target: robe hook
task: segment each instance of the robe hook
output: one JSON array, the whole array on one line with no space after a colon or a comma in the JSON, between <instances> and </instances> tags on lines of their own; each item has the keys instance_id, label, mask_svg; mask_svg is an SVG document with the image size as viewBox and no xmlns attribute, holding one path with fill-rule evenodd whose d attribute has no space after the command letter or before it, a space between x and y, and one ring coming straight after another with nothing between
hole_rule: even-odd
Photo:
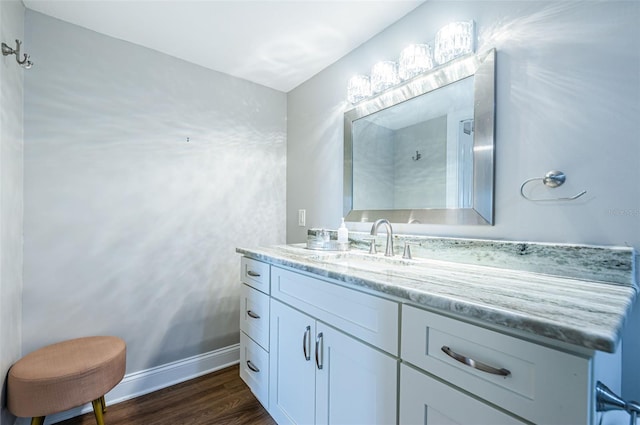
<instances>
[{"instance_id":1,"label":"robe hook","mask_svg":"<svg viewBox=\"0 0 640 425\"><path fill-rule=\"evenodd\" d=\"M16 62L25 69L29 69L33 66L33 62L30 60L30 56L25 53L22 60L20 60L20 54L21 46L22 42L16 39L16 48L14 49L10 47L4 42L1 45L2 56L7 56L13 54L16 56Z\"/></svg>"},{"instance_id":2,"label":"robe hook","mask_svg":"<svg viewBox=\"0 0 640 425\"><path fill-rule=\"evenodd\" d=\"M555 188L561 186L566 180L566 175L561 171L554 170L547 172L543 178L536 177L528 179L523 182L520 188L520 193L522 197L530 201L569 201L577 199L588 192L585 190L573 196L569 197L548 198L540 199L530 198L524 193L524 189L527 184L533 181L541 180L546 187Z\"/></svg>"}]
</instances>

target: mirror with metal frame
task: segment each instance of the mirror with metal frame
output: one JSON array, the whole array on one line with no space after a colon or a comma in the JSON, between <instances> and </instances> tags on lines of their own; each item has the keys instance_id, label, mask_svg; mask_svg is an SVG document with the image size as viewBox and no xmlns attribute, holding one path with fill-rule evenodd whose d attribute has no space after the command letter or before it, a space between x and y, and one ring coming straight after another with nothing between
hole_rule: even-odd
<instances>
[{"instance_id":1,"label":"mirror with metal frame","mask_svg":"<svg viewBox=\"0 0 640 425\"><path fill-rule=\"evenodd\" d=\"M493 224L495 93L495 48L487 52L467 55L414 78L373 98L362 102L344 114L344 214L347 221L370 222L380 218L386 218L395 223L454 224Z\"/></svg>"}]
</instances>

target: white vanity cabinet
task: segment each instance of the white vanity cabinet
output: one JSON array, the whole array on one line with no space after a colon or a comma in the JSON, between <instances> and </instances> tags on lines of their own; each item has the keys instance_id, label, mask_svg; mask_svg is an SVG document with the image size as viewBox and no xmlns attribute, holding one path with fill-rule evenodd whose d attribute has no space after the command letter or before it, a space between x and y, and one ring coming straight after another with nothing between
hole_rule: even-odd
<instances>
[{"instance_id":1,"label":"white vanity cabinet","mask_svg":"<svg viewBox=\"0 0 640 425\"><path fill-rule=\"evenodd\" d=\"M592 425L596 424L595 403L595 383L599 380L612 384L615 392L620 378L620 348L613 355L536 336L516 337L425 308L402 298L380 295L373 291L352 289L331 278L243 257L242 261L240 375L278 424L398 424L402 425L485 424L553 424Z\"/></svg>"},{"instance_id":2,"label":"white vanity cabinet","mask_svg":"<svg viewBox=\"0 0 640 425\"><path fill-rule=\"evenodd\" d=\"M318 424L341 423L396 424L398 359L329 325L348 323L353 332L382 346L391 346L397 351L398 303L358 292L287 270L273 267L270 333L270 413L279 424ZM386 331L394 327L395 331L389 335ZM387 320L394 325L388 328Z\"/></svg>"},{"instance_id":3,"label":"white vanity cabinet","mask_svg":"<svg viewBox=\"0 0 640 425\"><path fill-rule=\"evenodd\" d=\"M240 375L262 405L268 408L269 356L270 282L269 264L243 257L241 261L240 322Z\"/></svg>"}]
</instances>

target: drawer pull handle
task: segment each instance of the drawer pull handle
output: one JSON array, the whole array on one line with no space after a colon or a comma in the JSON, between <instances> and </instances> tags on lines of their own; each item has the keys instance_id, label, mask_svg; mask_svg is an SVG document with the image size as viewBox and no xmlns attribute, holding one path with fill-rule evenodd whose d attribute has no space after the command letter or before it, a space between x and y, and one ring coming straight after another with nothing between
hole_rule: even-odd
<instances>
[{"instance_id":1,"label":"drawer pull handle","mask_svg":"<svg viewBox=\"0 0 640 425\"><path fill-rule=\"evenodd\" d=\"M252 311L253 310L248 310L247 313L248 316L254 319L260 319L260 316Z\"/></svg>"},{"instance_id":2,"label":"drawer pull handle","mask_svg":"<svg viewBox=\"0 0 640 425\"><path fill-rule=\"evenodd\" d=\"M323 369L323 366L321 358L320 351L323 349L320 347L323 337L323 333L321 332L317 335L315 345L315 359L317 367L319 370Z\"/></svg>"},{"instance_id":3,"label":"drawer pull handle","mask_svg":"<svg viewBox=\"0 0 640 425\"><path fill-rule=\"evenodd\" d=\"M260 372L260 369L255 366L250 360L247 360L246 363L249 369L253 371L254 372Z\"/></svg>"},{"instance_id":4,"label":"drawer pull handle","mask_svg":"<svg viewBox=\"0 0 640 425\"><path fill-rule=\"evenodd\" d=\"M479 370L492 374L503 376L505 377L510 375L512 373L508 370L503 368L499 369L488 365L465 356L459 354L455 352L446 346L442 346L441 349L442 351L452 358L466 365Z\"/></svg>"},{"instance_id":5,"label":"drawer pull handle","mask_svg":"<svg viewBox=\"0 0 640 425\"><path fill-rule=\"evenodd\" d=\"M310 348L311 342L310 335L311 327L307 326L303 336L303 351L306 362L310 360Z\"/></svg>"},{"instance_id":6,"label":"drawer pull handle","mask_svg":"<svg viewBox=\"0 0 640 425\"><path fill-rule=\"evenodd\" d=\"M249 276L254 277L259 277L262 276L258 273L251 270L248 270L247 273Z\"/></svg>"}]
</instances>

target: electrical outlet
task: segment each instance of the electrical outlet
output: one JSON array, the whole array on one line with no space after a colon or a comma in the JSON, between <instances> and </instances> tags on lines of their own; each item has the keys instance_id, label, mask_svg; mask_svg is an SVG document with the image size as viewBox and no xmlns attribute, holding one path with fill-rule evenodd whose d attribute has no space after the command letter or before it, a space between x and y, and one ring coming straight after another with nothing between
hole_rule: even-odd
<instances>
[{"instance_id":1,"label":"electrical outlet","mask_svg":"<svg viewBox=\"0 0 640 425\"><path fill-rule=\"evenodd\" d=\"M302 227L306 226L306 210L304 209L299 209L298 212L298 226Z\"/></svg>"}]
</instances>

